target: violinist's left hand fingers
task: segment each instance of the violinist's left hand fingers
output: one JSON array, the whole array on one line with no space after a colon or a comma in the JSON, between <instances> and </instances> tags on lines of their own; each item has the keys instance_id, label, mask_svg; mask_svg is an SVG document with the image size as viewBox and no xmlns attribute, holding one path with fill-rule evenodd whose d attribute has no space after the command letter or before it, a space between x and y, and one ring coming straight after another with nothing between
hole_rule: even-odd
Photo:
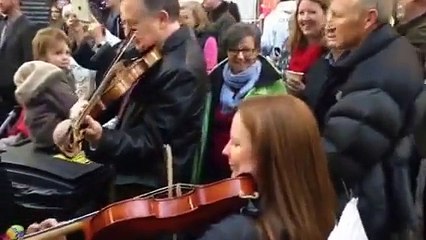
<instances>
[{"instance_id":1,"label":"violinist's left hand fingers","mask_svg":"<svg viewBox=\"0 0 426 240\"><path fill-rule=\"evenodd\" d=\"M84 130L84 135L86 140L93 146L97 145L102 135L103 130L101 124L93 119L91 116L86 116L85 123L87 126Z\"/></svg>"},{"instance_id":2,"label":"violinist's left hand fingers","mask_svg":"<svg viewBox=\"0 0 426 240\"><path fill-rule=\"evenodd\" d=\"M39 223L35 223L31 224L28 228L27 227L26 234L30 234L38 232L41 230L41 227Z\"/></svg>"},{"instance_id":3,"label":"violinist's left hand fingers","mask_svg":"<svg viewBox=\"0 0 426 240\"><path fill-rule=\"evenodd\" d=\"M59 225L59 223L56 219L50 218L48 219L47 219L41 222L40 225L41 230L47 229Z\"/></svg>"},{"instance_id":4,"label":"violinist's left hand fingers","mask_svg":"<svg viewBox=\"0 0 426 240\"><path fill-rule=\"evenodd\" d=\"M43 221L39 224L40 223L34 223L29 226L26 232L27 234L36 233L40 231L54 227L60 224L56 219L51 218ZM66 237L62 236L61 236L51 240L66 240Z\"/></svg>"}]
</instances>

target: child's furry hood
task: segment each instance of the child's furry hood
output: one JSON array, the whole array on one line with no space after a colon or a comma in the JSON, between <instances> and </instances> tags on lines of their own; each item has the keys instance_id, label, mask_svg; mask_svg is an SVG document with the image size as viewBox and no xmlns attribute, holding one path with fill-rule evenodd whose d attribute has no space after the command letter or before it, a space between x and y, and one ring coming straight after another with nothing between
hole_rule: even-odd
<instances>
[{"instance_id":1,"label":"child's furry hood","mask_svg":"<svg viewBox=\"0 0 426 240\"><path fill-rule=\"evenodd\" d=\"M60 68L52 64L46 62L40 61L31 61L23 64L16 72L14 76L14 82L16 86L15 95L17 102L21 104L26 104L36 97L48 86L51 81L67 81L67 77L64 71Z\"/></svg>"}]
</instances>

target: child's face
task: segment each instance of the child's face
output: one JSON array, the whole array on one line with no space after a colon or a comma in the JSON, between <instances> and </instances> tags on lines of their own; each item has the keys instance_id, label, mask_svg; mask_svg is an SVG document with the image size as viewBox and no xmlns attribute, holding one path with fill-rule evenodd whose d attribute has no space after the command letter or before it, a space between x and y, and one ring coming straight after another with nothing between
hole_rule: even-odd
<instances>
[{"instance_id":1,"label":"child's face","mask_svg":"<svg viewBox=\"0 0 426 240\"><path fill-rule=\"evenodd\" d=\"M63 69L69 69L70 65L70 60L71 56L70 53L70 49L66 42L65 41L61 41L56 43L50 48L47 50L46 57L46 62L48 62L54 65Z\"/></svg>"},{"instance_id":2,"label":"child's face","mask_svg":"<svg viewBox=\"0 0 426 240\"><path fill-rule=\"evenodd\" d=\"M51 19L54 21L59 20L61 17L61 13L60 9L59 9L56 7L52 7L51 10Z\"/></svg>"}]
</instances>

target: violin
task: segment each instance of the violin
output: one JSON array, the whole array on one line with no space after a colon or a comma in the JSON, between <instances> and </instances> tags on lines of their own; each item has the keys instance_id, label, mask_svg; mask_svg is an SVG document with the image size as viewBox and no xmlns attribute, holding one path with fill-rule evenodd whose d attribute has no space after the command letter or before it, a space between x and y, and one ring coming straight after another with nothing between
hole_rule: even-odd
<instances>
[{"instance_id":1,"label":"violin","mask_svg":"<svg viewBox=\"0 0 426 240\"><path fill-rule=\"evenodd\" d=\"M249 176L240 176L205 185L176 184L130 199L111 204L101 210L41 232L25 236L25 240L40 240L49 239L81 230L84 232L85 240L111 240L124 239L129 240L154 237L166 233L172 234L192 231L196 228L205 227L232 212L237 211L248 203L249 199L255 199L259 198L253 179ZM170 196L170 191L174 191L174 196Z\"/></svg>"},{"instance_id":2,"label":"violin","mask_svg":"<svg viewBox=\"0 0 426 240\"><path fill-rule=\"evenodd\" d=\"M58 147L65 156L72 158L79 154L82 150L83 133L81 130L81 126L86 116L90 115L95 118L108 105L119 99L126 93L127 93L132 86L137 83L147 70L160 61L162 57L159 50L155 47L150 50L140 58L131 60L133 61L130 65L126 66L124 60L119 60L132 42L136 34L132 34L132 35L126 44L122 46L118 54L112 62L101 83L90 98L87 105L76 119L72 119L72 123L67 133L67 139L65 144L58 145Z\"/></svg>"},{"instance_id":3,"label":"violin","mask_svg":"<svg viewBox=\"0 0 426 240\"><path fill-rule=\"evenodd\" d=\"M122 60L115 64L114 69L114 75L111 80L107 87L103 92L100 100L101 104L95 104L91 110L90 115L95 118L100 114L104 107L109 105L122 97L140 78L145 72L161 59L161 54L157 48L154 48L146 53L142 58L135 59L131 59L132 63L128 66L125 65L124 60Z\"/></svg>"}]
</instances>

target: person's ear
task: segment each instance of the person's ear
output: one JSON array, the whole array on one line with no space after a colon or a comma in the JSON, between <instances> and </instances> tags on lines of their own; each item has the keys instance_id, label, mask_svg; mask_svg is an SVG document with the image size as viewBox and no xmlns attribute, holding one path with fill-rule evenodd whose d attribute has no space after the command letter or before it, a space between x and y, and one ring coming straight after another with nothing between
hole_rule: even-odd
<instances>
[{"instance_id":1,"label":"person's ear","mask_svg":"<svg viewBox=\"0 0 426 240\"><path fill-rule=\"evenodd\" d=\"M364 26L365 29L369 29L378 22L378 13L377 9L369 9L366 15Z\"/></svg>"},{"instance_id":2,"label":"person's ear","mask_svg":"<svg viewBox=\"0 0 426 240\"><path fill-rule=\"evenodd\" d=\"M165 29L167 27L170 20L170 16L169 15L166 11L163 10L159 12L158 15L160 23L160 29Z\"/></svg>"}]
</instances>

